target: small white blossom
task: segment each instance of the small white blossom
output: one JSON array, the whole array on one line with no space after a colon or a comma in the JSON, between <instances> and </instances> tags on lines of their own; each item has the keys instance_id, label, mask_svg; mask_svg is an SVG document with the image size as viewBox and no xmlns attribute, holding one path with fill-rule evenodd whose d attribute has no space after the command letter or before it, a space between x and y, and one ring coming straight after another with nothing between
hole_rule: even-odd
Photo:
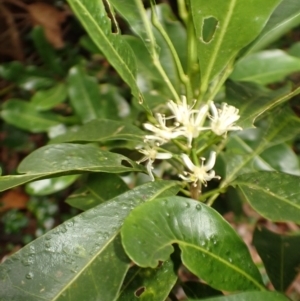
<instances>
[{"instance_id":1,"label":"small white blossom","mask_svg":"<svg viewBox=\"0 0 300 301\"><path fill-rule=\"evenodd\" d=\"M156 118L158 122L157 126L153 125L154 124L147 123L143 124L144 128L154 133L154 135L147 135L144 137L148 140L152 141L156 141L160 144L166 143L172 139L176 138L182 134L178 133L180 132L174 131L175 127L167 127L166 124L166 120L165 116L161 114L156 114Z\"/></svg>"},{"instance_id":2,"label":"small white blossom","mask_svg":"<svg viewBox=\"0 0 300 301\"><path fill-rule=\"evenodd\" d=\"M182 124L184 125L189 124L191 114L197 110L192 110L193 106L189 106L187 103L186 97L184 96L182 96L182 103L176 104L174 101L170 101L169 100L168 105L173 114L177 122Z\"/></svg>"},{"instance_id":3,"label":"small white blossom","mask_svg":"<svg viewBox=\"0 0 300 301\"><path fill-rule=\"evenodd\" d=\"M201 166L197 166L193 164L188 155L184 154L181 156L184 162L187 167L191 172L184 172L184 175L179 175L180 178L188 182L192 182L195 187L197 186L197 182L199 181L205 185L206 187L208 181L212 180L214 178L220 179L220 177L215 175L215 171L211 169L214 167L216 159L216 152L212 151L208 160L204 165L205 158L201 158L202 162L201 161Z\"/></svg>"},{"instance_id":4,"label":"small white blossom","mask_svg":"<svg viewBox=\"0 0 300 301\"><path fill-rule=\"evenodd\" d=\"M211 125L211 129L216 135L220 136L230 131L242 130L242 128L238 126L235 125L235 123L240 117L240 115L238 115L239 111L238 109L225 103L222 104L222 109L218 109L212 101L210 105L212 115L208 117L210 118L211 122L210 127Z\"/></svg>"},{"instance_id":5,"label":"small white blossom","mask_svg":"<svg viewBox=\"0 0 300 301\"><path fill-rule=\"evenodd\" d=\"M173 156L172 155L171 153L164 153L158 152L157 148L155 147L153 147L147 144L145 147L145 149L138 149L138 151L144 155L137 163L139 164L142 162L148 161L146 165L147 170L150 177L152 181L154 181L154 177L152 172L153 168L153 163L155 160L156 159L160 159L162 160L169 159Z\"/></svg>"}]
</instances>

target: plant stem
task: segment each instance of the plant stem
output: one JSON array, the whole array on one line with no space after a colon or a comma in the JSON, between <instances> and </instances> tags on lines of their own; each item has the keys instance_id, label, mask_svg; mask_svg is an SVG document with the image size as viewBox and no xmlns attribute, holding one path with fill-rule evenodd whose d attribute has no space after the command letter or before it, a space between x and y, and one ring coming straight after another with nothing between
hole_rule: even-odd
<instances>
[{"instance_id":1,"label":"plant stem","mask_svg":"<svg viewBox=\"0 0 300 301\"><path fill-rule=\"evenodd\" d=\"M152 15L151 20L152 18L152 23L157 29L160 33L164 39L168 46L170 50L177 69L177 72L180 80L185 86L187 98L190 99L192 98L192 90L188 76L186 75L184 71L176 50L169 36L159 21L157 15L155 11L155 6L154 8L153 4L151 0L151 7Z\"/></svg>"},{"instance_id":2,"label":"plant stem","mask_svg":"<svg viewBox=\"0 0 300 301\"><path fill-rule=\"evenodd\" d=\"M151 23L148 18L142 1L140 0L135 0L138 9L146 31L150 44L150 51L149 51L152 58L152 61L154 65L162 77L164 81L168 87L176 102L180 102L180 98L179 96L166 73L161 64L156 50L156 44L154 36L152 29Z\"/></svg>"},{"instance_id":3,"label":"plant stem","mask_svg":"<svg viewBox=\"0 0 300 301\"><path fill-rule=\"evenodd\" d=\"M187 10L186 7L185 0L177 0L178 8L178 12L181 19L184 23L187 28L188 23L188 19L189 15Z\"/></svg>"}]
</instances>

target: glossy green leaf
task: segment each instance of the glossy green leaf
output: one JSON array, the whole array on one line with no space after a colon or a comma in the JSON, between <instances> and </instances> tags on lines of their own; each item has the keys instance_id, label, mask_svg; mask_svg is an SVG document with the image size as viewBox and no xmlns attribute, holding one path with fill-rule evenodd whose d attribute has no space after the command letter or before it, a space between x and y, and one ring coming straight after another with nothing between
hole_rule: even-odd
<instances>
[{"instance_id":1,"label":"glossy green leaf","mask_svg":"<svg viewBox=\"0 0 300 301\"><path fill-rule=\"evenodd\" d=\"M281 50L275 49L277 50L268 50L252 54L239 61L235 66L230 78L237 81L242 81L255 82L264 85L284 80L286 76L292 73L300 70L300 59L289 55L285 52Z\"/></svg>"},{"instance_id":2,"label":"glossy green leaf","mask_svg":"<svg viewBox=\"0 0 300 301\"><path fill-rule=\"evenodd\" d=\"M206 297L218 296L223 295L222 292L219 291L212 288L206 284L200 282L192 281L188 281L183 283L182 282L182 287L186 295L189 299L190 300L194 300L198 298L202 298L202 299Z\"/></svg>"},{"instance_id":3,"label":"glossy green leaf","mask_svg":"<svg viewBox=\"0 0 300 301\"><path fill-rule=\"evenodd\" d=\"M177 279L177 275L175 274L174 269L173 262L169 260L163 263L158 267L154 269L148 268L142 268L135 266L130 270L126 276L124 283L124 288L121 294L117 299L119 301L132 301L136 300L147 301L165 301L174 285Z\"/></svg>"},{"instance_id":4,"label":"glossy green leaf","mask_svg":"<svg viewBox=\"0 0 300 301\"><path fill-rule=\"evenodd\" d=\"M177 243L182 251L182 262L191 272L202 279L214 288L228 291L247 290L260 290L264 289L260 275L252 260L247 247L231 227L215 210L194 200L180 197L172 197L163 199L156 199L140 206L130 213L121 230L123 245L128 256L137 264L142 267L150 267L155 268L159 262L167 260L174 249L171 244Z\"/></svg>"},{"instance_id":5,"label":"glossy green leaf","mask_svg":"<svg viewBox=\"0 0 300 301\"><path fill-rule=\"evenodd\" d=\"M30 301L45 300L52 301L81 300L88 301L99 300L108 301L115 300L129 266L130 262L124 252L119 240L118 234L125 218L133 208L158 196L167 196L176 194L179 188L178 182L166 181L146 183L108 202L102 204L71 219L29 244L6 260L0 267L0 285L1 297L5 300L19 300Z\"/></svg>"},{"instance_id":6,"label":"glossy green leaf","mask_svg":"<svg viewBox=\"0 0 300 301\"><path fill-rule=\"evenodd\" d=\"M300 132L300 120L289 107L284 107L276 110L266 118L264 123L260 124L260 128L256 129L250 129L231 135L228 141L228 148L224 155L226 163L226 178L223 179L221 186L227 186L237 175L253 171L253 169L257 170L269 170L276 169L287 172L298 174L299 170L299 165L295 160L295 155L289 158L290 151L286 151L286 148L277 146L282 143L294 139ZM275 162L278 158L278 151L286 155L281 162ZM274 158L266 158L267 154L272 154L273 151L275 153Z\"/></svg>"},{"instance_id":7,"label":"glossy green leaf","mask_svg":"<svg viewBox=\"0 0 300 301\"><path fill-rule=\"evenodd\" d=\"M245 292L233 295L226 296L213 298L197 300L193 300L196 301L255 301L289 301L289 299L283 295L277 292L263 291L265 292L259 292L255 291L257 292Z\"/></svg>"},{"instance_id":8,"label":"glossy green leaf","mask_svg":"<svg viewBox=\"0 0 300 301\"><path fill-rule=\"evenodd\" d=\"M83 0L79 1L75 0L68 0L68 2L74 12L82 24L93 41L105 56L110 63L116 70L118 73L129 86L132 90L133 95L138 99L142 99L142 96L137 85L136 78L136 68L134 55L131 49L121 36L118 28L116 28L116 24L113 24L115 32L112 32L112 28L111 19L107 16L103 2L95 0Z\"/></svg>"},{"instance_id":9,"label":"glossy green leaf","mask_svg":"<svg viewBox=\"0 0 300 301\"><path fill-rule=\"evenodd\" d=\"M246 0L231 0L225 1L213 0L209 1L203 0L191 0L190 5L198 43L198 53L202 82L202 90L205 92L210 81L214 79L236 56L240 50L256 38L263 28L268 19L281 0L264 0L266 1L254 0L250 1ZM207 41L203 40L203 28L205 28L205 24L211 17L215 18L218 23L212 36L211 40Z\"/></svg>"},{"instance_id":10,"label":"glossy green leaf","mask_svg":"<svg viewBox=\"0 0 300 301\"><path fill-rule=\"evenodd\" d=\"M265 228L256 228L253 238L253 243L264 264L269 277L276 290L284 292L294 280L298 273L298 270L300 266L300 261L298 249L300 244L300 235L282 235L274 233Z\"/></svg>"},{"instance_id":11,"label":"glossy green leaf","mask_svg":"<svg viewBox=\"0 0 300 301\"><path fill-rule=\"evenodd\" d=\"M66 72L65 71L62 63L61 56L57 53L55 51L53 47L45 37L44 28L40 26L36 26L32 29L31 36L35 45L35 47L39 55L42 59L47 67L48 68L57 74L61 76L64 76Z\"/></svg>"},{"instance_id":12,"label":"glossy green leaf","mask_svg":"<svg viewBox=\"0 0 300 301\"><path fill-rule=\"evenodd\" d=\"M35 106L23 100L12 99L5 102L2 107L2 111L0 113L1 118L6 121L6 122L19 128L25 130L35 133L46 132L52 127L57 125L61 123L61 122L58 116L52 113L48 112L39 112L35 110Z\"/></svg>"},{"instance_id":13,"label":"glossy green leaf","mask_svg":"<svg viewBox=\"0 0 300 301\"><path fill-rule=\"evenodd\" d=\"M96 172L119 173L133 171L144 171L143 167L123 156L118 154L100 150L98 146L91 145L69 144L65 144L47 145L33 152L22 161L18 168L18 172L22 174L22 175L0 177L0 191L8 189L34 180L38 180L44 178L53 177L70 174L78 174L86 172ZM122 163L126 163L129 166L122 165Z\"/></svg>"},{"instance_id":14,"label":"glossy green leaf","mask_svg":"<svg viewBox=\"0 0 300 301\"><path fill-rule=\"evenodd\" d=\"M285 87L278 90L273 91L256 84L252 83L235 82L229 81L226 86L226 101L227 103L236 107L239 109L239 113L241 117L238 123L243 129L247 128L252 127L256 119L260 116L267 111L272 109L281 104L286 102L293 97L300 94L300 87L292 91L291 92L290 87Z\"/></svg>"},{"instance_id":15,"label":"glossy green leaf","mask_svg":"<svg viewBox=\"0 0 300 301\"><path fill-rule=\"evenodd\" d=\"M26 191L28 194L35 195L41 195L39 196L52 194L54 193L62 190L68 187L72 184L77 180L79 176L77 175L68 175L70 176L65 176L48 179L41 180L32 182L27 184L26 187Z\"/></svg>"},{"instance_id":16,"label":"glossy green leaf","mask_svg":"<svg viewBox=\"0 0 300 301\"><path fill-rule=\"evenodd\" d=\"M258 128L254 129L249 129L231 136L228 140L227 146L228 150L225 155L227 163L227 171L229 174L239 160L245 160L243 167L242 166L237 174L239 174L261 170L272 171L276 170L282 172L296 175L300 175L300 167L298 157L291 148L291 147L283 143L282 143L271 146L267 145L272 143L271 139L264 135L265 128Z\"/></svg>"},{"instance_id":17,"label":"glossy green leaf","mask_svg":"<svg viewBox=\"0 0 300 301\"><path fill-rule=\"evenodd\" d=\"M262 31L259 35L247 48L246 52L254 52L258 50L262 50L263 49L270 44L286 33L294 27L300 24L300 8L298 0L282 0L273 13Z\"/></svg>"},{"instance_id":18,"label":"glossy green leaf","mask_svg":"<svg viewBox=\"0 0 300 301\"><path fill-rule=\"evenodd\" d=\"M63 102L67 97L67 89L65 84L64 83L60 83L49 89L45 90L40 90L35 93L31 99L31 103L34 108L39 111L42 111L51 109L57 105Z\"/></svg>"},{"instance_id":19,"label":"glossy green leaf","mask_svg":"<svg viewBox=\"0 0 300 301\"><path fill-rule=\"evenodd\" d=\"M0 65L0 76L7 80L17 84L21 88L25 90L29 90L29 91L48 88L54 85L55 83L53 76L50 72L40 69L35 66L24 66L19 62L14 62L3 64Z\"/></svg>"},{"instance_id":20,"label":"glossy green leaf","mask_svg":"<svg viewBox=\"0 0 300 301\"><path fill-rule=\"evenodd\" d=\"M127 140L134 141L139 143L143 142L145 133L137 127L129 123L111 120L102 119L100 120L94 120L89 122L85 124L76 132L70 132L57 137L51 140L50 143L73 142L102 142L114 140Z\"/></svg>"},{"instance_id":21,"label":"glossy green leaf","mask_svg":"<svg viewBox=\"0 0 300 301\"><path fill-rule=\"evenodd\" d=\"M260 214L264 217L270 220L279 222L282 221L292 221L300 224L300 197L299 193L300 185L300 177L277 172L260 171L260 172L251 173L240 175L231 185L237 186L251 206Z\"/></svg>"},{"instance_id":22,"label":"glossy green leaf","mask_svg":"<svg viewBox=\"0 0 300 301\"><path fill-rule=\"evenodd\" d=\"M128 187L120 177L114 174L97 173L95 174L90 174L84 185L67 198L66 202L73 207L78 208L82 210L86 210L94 207L127 191Z\"/></svg>"}]
</instances>

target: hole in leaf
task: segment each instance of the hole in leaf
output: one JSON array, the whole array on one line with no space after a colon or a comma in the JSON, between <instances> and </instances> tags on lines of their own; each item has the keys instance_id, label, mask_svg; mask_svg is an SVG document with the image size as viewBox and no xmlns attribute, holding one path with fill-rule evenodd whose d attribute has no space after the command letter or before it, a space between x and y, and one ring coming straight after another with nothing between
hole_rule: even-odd
<instances>
[{"instance_id":1,"label":"hole in leaf","mask_svg":"<svg viewBox=\"0 0 300 301\"><path fill-rule=\"evenodd\" d=\"M202 33L202 38L203 42L208 43L210 43L213 39L215 33L217 29L219 21L216 18L212 16L208 17L203 20Z\"/></svg>"},{"instance_id":2,"label":"hole in leaf","mask_svg":"<svg viewBox=\"0 0 300 301\"><path fill-rule=\"evenodd\" d=\"M135 296L139 298L144 292L144 291L147 289L143 286L139 288L135 291L134 295L135 293Z\"/></svg>"}]
</instances>

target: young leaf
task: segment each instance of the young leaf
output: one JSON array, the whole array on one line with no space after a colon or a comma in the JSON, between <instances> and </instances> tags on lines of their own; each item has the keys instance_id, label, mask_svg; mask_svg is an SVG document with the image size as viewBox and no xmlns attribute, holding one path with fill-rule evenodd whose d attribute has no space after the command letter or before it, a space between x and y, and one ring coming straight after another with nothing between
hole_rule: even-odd
<instances>
[{"instance_id":1,"label":"young leaf","mask_svg":"<svg viewBox=\"0 0 300 301\"><path fill-rule=\"evenodd\" d=\"M276 290L284 292L294 280L298 273L298 269L300 266L300 260L298 250L300 243L300 235L282 235L274 233L265 228L256 228L253 239L253 243L257 250L264 264L269 277Z\"/></svg>"},{"instance_id":2,"label":"young leaf","mask_svg":"<svg viewBox=\"0 0 300 301\"><path fill-rule=\"evenodd\" d=\"M250 173L241 175L231 184L237 186L251 206L260 214L267 219L278 222L291 221L300 224L300 196L299 192L300 186L300 177L277 172L259 171L261 172Z\"/></svg>"},{"instance_id":3,"label":"young leaf","mask_svg":"<svg viewBox=\"0 0 300 301\"><path fill-rule=\"evenodd\" d=\"M171 244L177 243L182 251L182 262L191 272L201 278L214 288L228 291L247 290L264 290L260 274L253 262L246 246L240 238L227 222L213 209L194 200L180 197L171 197L162 199L156 199L140 206L130 213L121 230L123 246L129 257L137 264L142 267L150 267L155 268L159 262L167 260L174 249Z\"/></svg>"},{"instance_id":4,"label":"young leaf","mask_svg":"<svg viewBox=\"0 0 300 301\"><path fill-rule=\"evenodd\" d=\"M194 301L255 301L289 301L290 299L279 293L275 292L266 291L264 292L245 292L227 296L211 298L207 299L192 300Z\"/></svg>"},{"instance_id":5,"label":"young leaf","mask_svg":"<svg viewBox=\"0 0 300 301\"><path fill-rule=\"evenodd\" d=\"M134 189L108 202L102 204L71 219L29 244L6 260L0 267L0 285L1 297L5 300L26 300L31 301L46 300L50 301L81 300L115 300L130 264L130 262L124 252L119 240L118 234L125 218L134 207L159 196L168 196L176 194L179 188L178 183L173 181L159 181L145 184Z\"/></svg>"},{"instance_id":6,"label":"young leaf","mask_svg":"<svg viewBox=\"0 0 300 301\"><path fill-rule=\"evenodd\" d=\"M252 54L239 61L235 66L230 78L237 81L242 81L255 82L259 84L264 85L284 80L286 76L292 73L300 70L300 59L289 55L285 52L281 50L277 49L275 50L267 50Z\"/></svg>"},{"instance_id":7,"label":"young leaf","mask_svg":"<svg viewBox=\"0 0 300 301\"><path fill-rule=\"evenodd\" d=\"M240 50L248 44L260 33L271 14L281 0L266 0L262 2L259 0L247 1L249 0L231 0L225 1L213 0L209 1L203 0L191 0L190 5L198 43L198 53L202 82L202 90L205 92L210 81L214 79L232 60L237 55ZM204 33L207 22L211 22L211 18L215 20L214 31L209 40L205 40Z\"/></svg>"},{"instance_id":8,"label":"young leaf","mask_svg":"<svg viewBox=\"0 0 300 301\"><path fill-rule=\"evenodd\" d=\"M94 42L123 79L129 86L132 90L132 94L138 99L142 99L142 96L137 85L136 76L136 68L134 54L131 49L124 40L120 34L120 32L113 33L112 31L110 18L107 16L103 2L96 0L68 0L68 2L74 12Z\"/></svg>"},{"instance_id":9,"label":"young leaf","mask_svg":"<svg viewBox=\"0 0 300 301\"><path fill-rule=\"evenodd\" d=\"M135 266L129 270L128 274L127 274L123 285L124 289L122 290L121 294L117 299L117 301L128 301L141 300L145 301L149 300L161 301L165 301L169 293L173 287L177 279L174 269L173 262L170 260L166 261L160 266L154 269L148 268L145 269Z\"/></svg>"},{"instance_id":10,"label":"young leaf","mask_svg":"<svg viewBox=\"0 0 300 301\"><path fill-rule=\"evenodd\" d=\"M67 144L58 144L54 145L48 145L34 151L22 161L18 168L18 172L24 175L8 176L0 177L0 191L4 190L35 180L48 177L54 177L69 174L78 174L86 172L100 172L119 173L131 171L142 171L143 167L123 156L118 154L100 150L100 148L93 145ZM122 161L126 162L129 166L122 165Z\"/></svg>"},{"instance_id":11,"label":"young leaf","mask_svg":"<svg viewBox=\"0 0 300 301\"><path fill-rule=\"evenodd\" d=\"M50 143L75 142L104 142L114 140L128 140L137 142L142 143L144 139L145 133L137 127L129 123L104 119L99 120L94 120L89 122L85 124L76 131L78 132L70 132L59 136L51 140Z\"/></svg>"}]
</instances>

